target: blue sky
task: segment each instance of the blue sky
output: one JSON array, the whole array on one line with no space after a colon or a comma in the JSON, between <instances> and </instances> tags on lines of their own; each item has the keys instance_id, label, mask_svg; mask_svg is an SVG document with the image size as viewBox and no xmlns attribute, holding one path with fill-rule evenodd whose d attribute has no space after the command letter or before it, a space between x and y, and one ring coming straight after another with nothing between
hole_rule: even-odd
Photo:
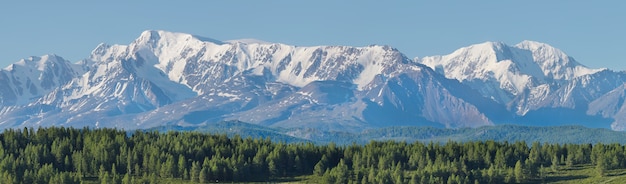
<instances>
[{"instance_id":1,"label":"blue sky","mask_svg":"<svg viewBox=\"0 0 626 184\"><path fill-rule=\"evenodd\" d=\"M499 41L512 45L525 40L544 42L559 48L585 65L595 68L605 67L617 70L626 70L626 45L626 1L539 1L535 0L519 1L373 1L329 1L325 0L307 1L165 1L158 0L145 1L67 1L13 1L0 3L0 68L23 58L53 53L74 62L87 57L92 49L102 42L112 44L129 44L144 30L164 30L190 33L221 40L252 38L273 42L278 42L302 46L317 45L341 45L362 46L374 44L389 45L397 48L409 57L447 54L461 47L488 41Z\"/></svg>"}]
</instances>

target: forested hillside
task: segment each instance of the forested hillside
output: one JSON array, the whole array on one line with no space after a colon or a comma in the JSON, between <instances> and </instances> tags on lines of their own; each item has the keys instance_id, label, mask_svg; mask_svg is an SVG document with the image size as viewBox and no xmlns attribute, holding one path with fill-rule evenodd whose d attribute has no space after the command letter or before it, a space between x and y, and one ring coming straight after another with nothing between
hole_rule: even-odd
<instances>
[{"instance_id":1,"label":"forested hillside","mask_svg":"<svg viewBox=\"0 0 626 184\"><path fill-rule=\"evenodd\" d=\"M594 166L595 177L605 177L610 171L626 168L625 147L619 144L548 144L517 142L478 141L474 142L449 142L445 144L414 142L410 143L389 141L381 142L374 141L364 145L338 146L334 144L317 145L310 143L278 143L265 139L242 138L238 136L214 135L195 132L170 132L166 133L137 131L131 133L113 129L52 128L5 130L0 136L0 183L158 183L165 181L184 183L271 181L304 176L321 183L519 183L556 179L549 178L549 174L582 166Z\"/></svg>"},{"instance_id":2,"label":"forested hillside","mask_svg":"<svg viewBox=\"0 0 626 184\"><path fill-rule=\"evenodd\" d=\"M270 137L272 141L290 143L311 142L319 144L326 144L332 142L338 145L365 144L372 140L383 141L391 140L413 142L417 141L424 142L433 142L444 143L450 141L464 142L469 141L483 141L492 140L498 142L507 142L523 141L529 143L535 142L559 144L588 144L603 143L608 144L615 143L626 144L626 132L614 131L602 128L589 128L581 126L536 126L506 125L486 126L475 128L465 128L453 129L422 126L399 126L368 129L358 133L339 131L324 131L319 129L305 128L293 128L289 129L268 127L237 121L225 121L216 123L209 123L198 127L166 126L156 127L148 130L169 131L196 131L214 134L226 134L231 137L237 135L244 137L261 138Z\"/></svg>"}]
</instances>

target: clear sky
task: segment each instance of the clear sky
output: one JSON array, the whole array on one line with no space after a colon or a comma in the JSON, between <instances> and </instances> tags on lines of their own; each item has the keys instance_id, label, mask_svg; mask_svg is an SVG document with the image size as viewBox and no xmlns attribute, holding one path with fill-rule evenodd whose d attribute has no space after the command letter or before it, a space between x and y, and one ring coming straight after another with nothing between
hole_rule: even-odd
<instances>
[{"instance_id":1,"label":"clear sky","mask_svg":"<svg viewBox=\"0 0 626 184\"><path fill-rule=\"evenodd\" d=\"M581 63L594 68L606 67L616 70L626 70L626 1L535 0L511 1L386 1L361 0L357 1L331 0L300 1L288 0L260 1L256 0L200 1L130 0L82 1L68 0L64 1L10 1L0 3L0 68L23 58L53 53L74 62L87 57L99 43L118 44L129 44L144 30L163 30L189 33L221 40L252 38L301 46L320 45L340 45L363 46L374 44L394 46L410 57L448 54L458 48L487 41L499 41L512 45L525 40L544 42L561 49Z\"/></svg>"}]
</instances>

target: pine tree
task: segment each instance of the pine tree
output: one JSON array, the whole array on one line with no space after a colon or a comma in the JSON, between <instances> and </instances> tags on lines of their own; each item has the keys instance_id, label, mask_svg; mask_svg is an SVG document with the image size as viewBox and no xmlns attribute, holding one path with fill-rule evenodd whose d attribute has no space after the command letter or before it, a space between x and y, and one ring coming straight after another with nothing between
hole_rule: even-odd
<instances>
[{"instance_id":1,"label":"pine tree","mask_svg":"<svg viewBox=\"0 0 626 184\"><path fill-rule=\"evenodd\" d=\"M199 183L207 183L209 180L209 171L207 167L203 167L200 172L199 175Z\"/></svg>"},{"instance_id":2,"label":"pine tree","mask_svg":"<svg viewBox=\"0 0 626 184\"><path fill-rule=\"evenodd\" d=\"M400 167L399 164L394 171L393 175L394 177L394 183L405 183L404 180L404 173Z\"/></svg>"},{"instance_id":3,"label":"pine tree","mask_svg":"<svg viewBox=\"0 0 626 184\"><path fill-rule=\"evenodd\" d=\"M128 173L126 174L125 174L122 180L122 183L125 184L131 184L131 179Z\"/></svg>"},{"instance_id":4,"label":"pine tree","mask_svg":"<svg viewBox=\"0 0 626 184\"><path fill-rule=\"evenodd\" d=\"M331 173L329 170L326 170L326 171L323 175L322 177L324 182L322 183L330 183L328 184L336 183L337 179L336 181L337 178L332 174Z\"/></svg>"},{"instance_id":5,"label":"pine tree","mask_svg":"<svg viewBox=\"0 0 626 184\"><path fill-rule=\"evenodd\" d=\"M558 171L558 167L560 163L560 162L557 156L555 155L554 155L551 161L552 161L552 162L551 166L550 166L553 172L554 172Z\"/></svg>"},{"instance_id":6,"label":"pine tree","mask_svg":"<svg viewBox=\"0 0 626 184\"><path fill-rule=\"evenodd\" d=\"M99 177L98 177L102 184L103 183L109 183L107 182L108 180L109 175L108 173L105 169L103 165L100 165L99 172Z\"/></svg>"},{"instance_id":7,"label":"pine tree","mask_svg":"<svg viewBox=\"0 0 626 184\"><path fill-rule=\"evenodd\" d=\"M410 184L419 184L420 182L420 180L419 182L420 178L418 174L413 174L411 177Z\"/></svg>"},{"instance_id":8,"label":"pine tree","mask_svg":"<svg viewBox=\"0 0 626 184\"><path fill-rule=\"evenodd\" d=\"M187 175L185 172L187 167L187 163L186 163L184 155L179 155L178 160L178 177L182 178L183 179L187 178L189 176L185 176Z\"/></svg>"},{"instance_id":9,"label":"pine tree","mask_svg":"<svg viewBox=\"0 0 626 184\"><path fill-rule=\"evenodd\" d=\"M539 168L537 165L538 164L534 162L530 159L528 159L525 161L524 168L524 172L527 178L533 178L538 176Z\"/></svg>"},{"instance_id":10,"label":"pine tree","mask_svg":"<svg viewBox=\"0 0 626 184\"><path fill-rule=\"evenodd\" d=\"M341 159L339 163L336 167L332 169L332 172L331 172L336 179L336 182L339 183L347 183L350 175L349 172L348 168L343 159Z\"/></svg>"},{"instance_id":11,"label":"pine tree","mask_svg":"<svg viewBox=\"0 0 626 184\"><path fill-rule=\"evenodd\" d=\"M271 177L278 177L279 173L279 170L277 164L274 159L269 159L268 166L268 168L270 172Z\"/></svg>"},{"instance_id":12,"label":"pine tree","mask_svg":"<svg viewBox=\"0 0 626 184\"><path fill-rule=\"evenodd\" d=\"M320 176L324 175L325 172L327 168L327 163L328 161L326 155L323 155L319 162L314 166L314 170L313 170L315 175Z\"/></svg>"},{"instance_id":13,"label":"pine tree","mask_svg":"<svg viewBox=\"0 0 626 184\"><path fill-rule=\"evenodd\" d=\"M566 159L566 165L568 168L572 168L574 164L574 158L573 154L568 154L567 158Z\"/></svg>"},{"instance_id":14,"label":"pine tree","mask_svg":"<svg viewBox=\"0 0 626 184\"><path fill-rule=\"evenodd\" d=\"M106 171L100 179L100 183L103 184L109 184L109 173L107 172Z\"/></svg>"},{"instance_id":15,"label":"pine tree","mask_svg":"<svg viewBox=\"0 0 626 184\"><path fill-rule=\"evenodd\" d=\"M504 182L507 183L512 183L513 181L514 175L514 171L513 169L509 167L506 171L506 176L504 178Z\"/></svg>"},{"instance_id":16,"label":"pine tree","mask_svg":"<svg viewBox=\"0 0 626 184\"><path fill-rule=\"evenodd\" d=\"M515 165L514 172L515 176L515 180L517 183L521 183L524 180L525 176L524 176L525 174L523 169L524 165L523 167L521 160L518 160Z\"/></svg>"},{"instance_id":17,"label":"pine tree","mask_svg":"<svg viewBox=\"0 0 626 184\"><path fill-rule=\"evenodd\" d=\"M597 158L596 165L596 170L597 176L601 177L605 176L607 168L607 164L605 160L605 157L602 155Z\"/></svg>"},{"instance_id":18,"label":"pine tree","mask_svg":"<svg viewBox=\"0 0 626 184\"><path fill-rule=\"evenodd\" d=\"M192 182L199 182L200 172L201 174L201 169L200 165L198 161L196 161L192 163L191 171L190 176Z\"/></svg>"},{"instance_id":19,"label":"pine tree","mask_svg":"<svg viewBox=\"0 0 626 184\"><path fill-rule=\"evenodd\" d=\"M487 171L487 175L488 177L489 183L495 183L497 176L498 178L496 171L496 170L493 164L492 164Z\"/></svg>"}]
</instances>

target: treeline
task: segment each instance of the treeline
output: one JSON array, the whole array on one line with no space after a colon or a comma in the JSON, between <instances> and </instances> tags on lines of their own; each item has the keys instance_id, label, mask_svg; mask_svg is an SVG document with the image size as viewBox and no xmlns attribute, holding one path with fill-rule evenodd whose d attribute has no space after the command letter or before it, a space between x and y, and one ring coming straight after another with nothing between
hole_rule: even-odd
<instances>
[{"instance_id":1,"label":"treeline","mask_svg":"<svg viewBox=\"0 0 626 184\"><path fill-rule=\"evenodd\" d=\"M195 183L226 182L271 181L288 177L310 175L324 183L516 183L541 181L545 173L582 164L595 164L598 176L604 176L609 169L626 168L625 147L618 144L581 144L545 144L533 143L530 147L524 142L511 143L494 141L438 144L434 143L376 142L360 145L337 146L333 144L317 145L309 143L286 144L273 142L268 139L256 139L205 134L196 132L170 132L166 133L135 131L131 133L113 129L53 128L6 130L0 134L0 182L5 183L80 183L85 181L107 183L158 183L163 180L183 180Z\"/></svg>"}]
</instances>

